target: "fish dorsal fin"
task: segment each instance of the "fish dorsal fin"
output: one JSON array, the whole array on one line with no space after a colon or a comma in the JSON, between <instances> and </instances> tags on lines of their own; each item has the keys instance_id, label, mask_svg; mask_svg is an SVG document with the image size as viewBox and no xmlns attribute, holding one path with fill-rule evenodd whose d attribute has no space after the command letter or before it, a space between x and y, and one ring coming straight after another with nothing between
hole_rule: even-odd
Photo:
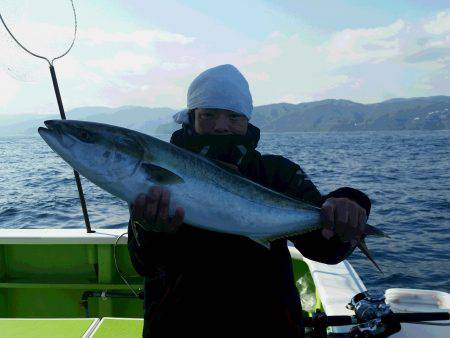
<instances>
[{"instance_id":1,"label":"fish dorsal fin","mask_svg":"<svg viewBox=\"0 0 450 338\"><path fill-rule=\"evenodd\" d=\"M148 179L154 182L161 184L175 184L184 183L184 181L181 177L174 173L162 167L146 162L142 163L141 162L141 166L148 175Z\"/></svg>"}]
</instances>

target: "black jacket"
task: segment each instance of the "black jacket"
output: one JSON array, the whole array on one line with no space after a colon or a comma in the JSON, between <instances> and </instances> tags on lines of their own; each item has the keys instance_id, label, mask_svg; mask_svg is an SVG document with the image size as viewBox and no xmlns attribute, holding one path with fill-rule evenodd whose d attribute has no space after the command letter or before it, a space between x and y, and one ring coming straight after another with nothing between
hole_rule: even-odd
<instances>
[{"instance_id":1,"label":"black jacket","mask_svg":"<svg viewBox=\"0 0 450 338\"><path fill-rule=\"evenodd\" d=\"M144 327L144 336L161 337L183 336L193 334L197 336L238 335L285 337L300 337L304 334L301 325L301 306L293 275L291 261L286 239L273 241L269 250L248 238L234 235L222 234L191 227L185 223L176 235L162 233L146 232L138 227L132 226L130 221L128 246L132 263L139 274L145 276ZM271 189L320 207L327 197L349 197L370 212L370 201L366 195L355 189L343 187L323 197L300 166L281 156L273 155L262 155L255 150L259 137L259 129L249 124L249 133L253 142L241 158L236 158L241 174ZM353 250L350 244L341 242L337 236L327 241L318 230L289 239L306 258L325 263L335 264L345 259ZM193 150L192 144L188 144L192 137L185 127L172 135L171 143Z\"/></svg>"}]
</instances>

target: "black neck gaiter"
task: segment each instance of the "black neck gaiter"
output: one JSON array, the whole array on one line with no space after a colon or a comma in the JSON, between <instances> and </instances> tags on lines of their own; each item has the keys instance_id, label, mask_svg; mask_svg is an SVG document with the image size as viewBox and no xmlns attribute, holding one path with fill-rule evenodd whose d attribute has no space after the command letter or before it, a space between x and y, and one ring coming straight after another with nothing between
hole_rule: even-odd
<instances>
[{"instance_id":1,"label":"black neck gaiter","mask_svg":"<svg viewBox=\"0 0 450 338\"><path fill-rule=\"evenodd\" d=\"M195 132L192 127L184 124L182 129L175 132L172 136L170 142L176 145L214 160L218 160L236 165L241 169L244 163L247 162L247 157L254 155L256 147L258 143L260 135L259 129L253 125L249 124L246 135L200 135Z\"/></svg>"}]
</instances>

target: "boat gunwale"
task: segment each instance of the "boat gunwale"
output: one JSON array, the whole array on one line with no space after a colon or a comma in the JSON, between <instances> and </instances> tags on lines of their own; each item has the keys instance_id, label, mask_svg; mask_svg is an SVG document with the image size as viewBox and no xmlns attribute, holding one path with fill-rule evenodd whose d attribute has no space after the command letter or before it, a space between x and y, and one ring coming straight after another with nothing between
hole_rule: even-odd
<instances>
[{"instance_id":1,"label":"boat gunwale","mask_svg":"<svg viewBox=\"0 0 450 338\"><path fill-rule=\"evenodd\" d=\"M23 244L113 244L117 243L122 245L127 243L127 234L123 235L117 242L118 237L125 233L127 230L126 228L116 229L96 229L94 233L87 233L84 228L68 229L54 229L45 228L41 229L0 229L0 245Z\"/></svg>"}]
</instances>

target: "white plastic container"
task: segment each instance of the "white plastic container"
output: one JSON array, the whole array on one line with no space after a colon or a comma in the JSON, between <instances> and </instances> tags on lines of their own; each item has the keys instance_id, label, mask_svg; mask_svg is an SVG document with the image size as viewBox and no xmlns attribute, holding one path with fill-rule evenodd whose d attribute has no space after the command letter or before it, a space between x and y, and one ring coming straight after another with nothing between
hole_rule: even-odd
<instances>
[{"instance_id":1,"label":"white plastic container","mask_svg":"<svg viewBox=\"0 0 450 338\"><path fill-rule=\"evenodd\" d=\"M450 294L439 291L414 289L392 288L385 291L386 303L390 305L393 312L437 312L450 311Z\"/></svg>"}]
</instances>

